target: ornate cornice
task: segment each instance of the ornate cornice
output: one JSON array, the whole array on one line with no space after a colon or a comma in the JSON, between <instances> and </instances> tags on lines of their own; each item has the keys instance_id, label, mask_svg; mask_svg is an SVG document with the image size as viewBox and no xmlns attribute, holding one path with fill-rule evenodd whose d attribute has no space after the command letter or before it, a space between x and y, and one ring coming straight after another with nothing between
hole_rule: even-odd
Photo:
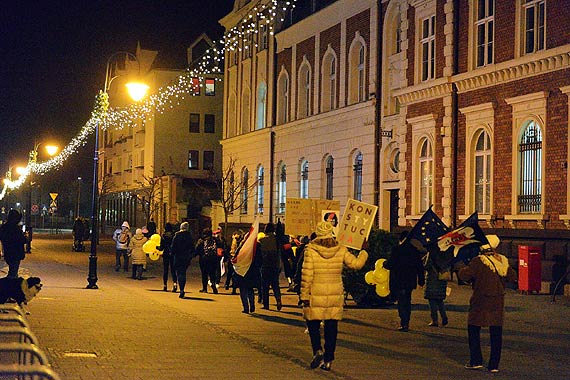
<instances>
[{"instance_id":1,"label":"ornate cornice","mask_svg":"<svg viewBox=\"0 0 570 380\"><path fill-rule=\"evenodd\" d=\"M407 88L402 91L396 92L396 96L398 100L401 104L406 105L410 104L442 97L447 95L451 93L452 87L451 83L446 82L442 83L439 81L437 81L441 83L428 86L423 85L421 89L416 86Z\"/></svg>"}]
</instances>

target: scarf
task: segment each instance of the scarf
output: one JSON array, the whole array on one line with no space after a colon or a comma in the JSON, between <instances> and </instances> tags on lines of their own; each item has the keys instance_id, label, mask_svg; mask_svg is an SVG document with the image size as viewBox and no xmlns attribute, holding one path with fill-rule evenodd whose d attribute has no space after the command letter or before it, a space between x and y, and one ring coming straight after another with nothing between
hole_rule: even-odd
<instances>
[{"instance_id":1,"label":"scarf","mask_svg":"<svg viewBox=\"0 0 570 380\"><path fill-rule=\"evenodd\" d=\"M497 273L499 276L504 277L506 276L509 266L508 260L505 256L498 254L498 258L492 254L488 255L484 254L480 255L482 263L488 267L489 267L491 271Z\"/></svg>"}]
</instances>

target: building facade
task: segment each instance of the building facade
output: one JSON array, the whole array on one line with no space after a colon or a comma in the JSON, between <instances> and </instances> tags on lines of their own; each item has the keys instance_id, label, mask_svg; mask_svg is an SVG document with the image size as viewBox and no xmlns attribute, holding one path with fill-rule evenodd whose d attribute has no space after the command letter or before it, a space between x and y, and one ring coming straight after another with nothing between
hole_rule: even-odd
<instances>
[{"instance_id":1,"label":"building facade","mask_svg":"<svg viewBox=\"0 0 570 380\"><path fill-rule=\"evenodd\" d=\"M190 94L180 94L174 102L133 125L126 125L121 128L109 128L100 135L101 156L99 168L99 186L101 194L101 223L110 231L126 219L134 226L143 226L153 217L160 231L166 222L173 223L188 219L197 231L206 222L209 215L202 215L202 208L211 206L210 199L216 198L217 187L214 180L214 173L219 173L221 166L221 145L223 113L223 76L219 74L209 74L191 79L192 87ZM157 52L139 48L136 52L144 82L150 86L150 92L154 93L176 81L185 71L156 67ZM111 107L119 107L128 104L121 88L130 75L118 75L109 92ZM193 46L202 52L204 43L212 44L204 34L189 48L188 59L189 66L198 58L192 51ZM135 68L132 63L124 69L132 72Z\"/></svg>"},{"instance_id":2,"label":"building facade","mask_svg":"<svg viewBox=\"0 0 570 380\"><path fill-rule=\"evenodd\" d=\"M274 221L283 215L286 197L338 199L342 209L349 197L379 205L378 225L387 231L411 227L430 206L450 226L456 226L477 210L481 226L503 238L502 250L514 259L519 245L539 245L548 264L556 254L569 256L570 188L567 163L570 159L569 116L570 67L570 10L564 0L443 0L335 1L301 0L281 15L271 34L264 23L263 8L269 1L235 1L233 12L220 21L229 33L236 27L242 32L226 52L225 116L223 141L224 161L231 155L238 163L238 174L258 179L258 188L244 211L231 215L234 222L252 221L254 214L263 214L262 221ZM249 16L259 19L253 28ZM542 269L547 277L548 265Z\"/></svg>"}]
</instances>

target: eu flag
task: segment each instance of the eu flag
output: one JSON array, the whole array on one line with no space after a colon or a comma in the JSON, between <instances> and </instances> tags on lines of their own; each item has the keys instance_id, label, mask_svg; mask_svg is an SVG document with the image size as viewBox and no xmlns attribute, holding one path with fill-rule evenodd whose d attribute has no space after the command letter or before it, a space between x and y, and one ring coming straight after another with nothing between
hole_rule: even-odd
<instances>
[{"instance_id":1,"label":"eu flag","mask_svg":"<svg viewBox=\"0 0 570 380\"><path fill-rule=\"evenodd\" d=\"M437 242L439 237L447 233L449 229L441 219L432 211L431 206L423 215L414 226L408 235L408 239L417 239L422 245L426 247Z\"/></svg>"}]
</instances>

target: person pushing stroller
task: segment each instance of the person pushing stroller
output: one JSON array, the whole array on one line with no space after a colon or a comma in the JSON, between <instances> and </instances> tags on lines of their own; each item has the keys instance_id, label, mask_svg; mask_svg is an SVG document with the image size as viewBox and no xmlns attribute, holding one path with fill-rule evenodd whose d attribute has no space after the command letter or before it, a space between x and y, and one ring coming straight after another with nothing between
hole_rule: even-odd
<instances>
[{"instance_id":1,"label":"person pushing stroller","mask_svg":"<svg viewBox=\"0 0 570 380\"><path fill-rule=\"evenodd\" d=\"M84 222L81 218L77 217L74 222L72 231L74 240L72 250L76 252L85 252L85 247L83 243L85 235L85 230L86 230Z\"/></svg>"}]
</instances>

